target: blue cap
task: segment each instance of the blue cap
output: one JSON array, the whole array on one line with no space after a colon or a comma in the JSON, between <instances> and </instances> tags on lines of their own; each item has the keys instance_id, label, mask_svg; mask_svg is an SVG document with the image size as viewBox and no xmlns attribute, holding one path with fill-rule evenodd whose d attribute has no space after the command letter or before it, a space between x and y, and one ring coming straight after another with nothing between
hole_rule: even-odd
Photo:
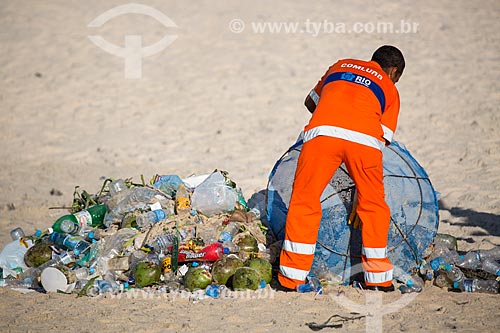
<instances>
[{"instance_id":1,"label":"blue cap","mask_svg":"<svg viewBox=\"0 0 500 333\"><path fill-rule=\"evenodd\" d=\"M266 281L263 279L261 279L259 286L260 289L265 288L266 284Z\"/></svg>"},{"instance_id":2,"label":"blue cap","mask_svg":"<svg viewBox=\"0 0 500 333\"><path fill-rule=\"evenodd\" d=\"M436 271L437 270L438 270L440 266L439 263L439 258L434 258L436 259L431 260L429 263L432 269Z\"/></svg>"},{"instance_id":3,"label":"blue cap","mask_svg":"<svg viewBox=\"0 0 500 333\"><path fill-rule=\"evenodd\" d=\"M199 266L198 262L194 261L196 262L192 262L192 267L198 267Z\"/></svg>"},{"instance_id":4,"label":"blue cap","mask_svg":"<svg viewBox=\"0 0 500 333\"><path fill-rule=\"evenodd\" d=\"M412 279L410 278L406 283L407 286L409 287L413 287L414 283Z\"/></svg>"},{"instance_id":5,"label":"blue cap","mask_svg":"<svg viewBox=\"0 0 500 333\"><path fill-rule=\"evenodd\" d=\"M94 239L95 238L95 234L94 231L92 231L88 233L88 237L91 239Z\"/></svg>"},{"instance_id":6,"label":"blue cap","mask_svg":"<svg viewBox=\"0 0 500 333\"><path fill-rule=\"evenodd\" d=\"M80 252L77 248L76 250L75 248L74 253L76 256L79 256Z\"/></svg>"},{"instance_id":7,"label":"blue cap","mask_svg":"<svg viewBox=\"0 0 500 333\"><path fill-rule=\"evenodd\" d=\"M447 271L450 271L452 267L450 264L446 264L444 266L443 264L443 268Z\"/></svg>"},{"instance_id":8,"label":"blue cap","mask_svg":"<svg viewBox=\"0 0 500 333\"><path fill-rule=\"evenodd\" d=\"M36 238L37 237L40 237L42 233L42 231L38 229L37 229L35 233Z\"/></svg>"},{"instance_id":9,"label":"blue cap","mask_svg":"<svg viewBox=\"0 0 500 333\"><path fill-rule=\"evenodd\" d=\"M95 268L94 267L90 267L89 269L89 273L92 274L96 273L95 272Z\"/></svg>"},{"instance_id":10,"label":"blue cap","mask_svg":"<svg viewBox=\"0 0 500 333\"><path fill-rule=\"evenodd\" d=\"M225 254L229 254L230 252L229 248L224 247L226 248L223 249L223 253Z\"/></svg>"},{"instance_id":11,"label":"blue cap","mask_svg":"<svg viewBox=\"0 0 500 333\"><path fill-rule=\"evenodd\" d=\"M453 288L457 289L459 286L458 280L457 282L456 280L453 284Z\"/></svg>"}]
</instances>

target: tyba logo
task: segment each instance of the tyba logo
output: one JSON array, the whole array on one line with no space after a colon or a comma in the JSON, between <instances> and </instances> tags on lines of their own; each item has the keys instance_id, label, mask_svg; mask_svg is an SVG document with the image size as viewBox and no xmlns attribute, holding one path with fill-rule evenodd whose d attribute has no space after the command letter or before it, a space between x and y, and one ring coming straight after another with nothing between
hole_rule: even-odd
<instances>
[{"instance_id":1,"label":"tyba logo","mask_svg":"<svg viewBox=\"0 0 500 333\"><path fill-rule=\"evenodd\" d=\"M107 52L125 59L125 78L132 79L138 79L142 77L142 58L150 56L160 52L170 45L177 37L177 35L166 35L160 40L154 44L144 47L142 45L142 36L138 35L125 35L125 47L120 47L110 43L99 35L89 35L88 38L97 46ZM88 27L94 28L99 27L117 16L129 14L140 14L149 16L154 18L159 22L166 27L177 27L177 25L168 17L156 9L145 5L131 3L115 7L103 13L88 24Z\"/></svg>"}]
</instances>

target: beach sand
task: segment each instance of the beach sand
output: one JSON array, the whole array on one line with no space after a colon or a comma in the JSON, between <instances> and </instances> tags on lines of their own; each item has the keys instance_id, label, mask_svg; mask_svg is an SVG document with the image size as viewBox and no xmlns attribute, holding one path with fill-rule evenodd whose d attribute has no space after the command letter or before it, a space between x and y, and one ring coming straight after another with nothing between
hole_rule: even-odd
<instances>
[{"instance_id":1,"label":"beach sand","mask_svg":"<svg viewBox=\"0 0 500 333\"><path fill-rule=\"evenodd\" d=\"M100 14L126 1L44 1L0 1L1 44L0 65L0 171L0 245L10 241L9 230L21 226L27 234L50 226L63 212L48 207L70 205L75 185L96 193L105 177L140 179L141 174L148 180L156 174L177 174L182 177L223 169L243 190L247 198L266 187L268 174L277 159L294 141L310 117L302 101L330 64L341 58L368 59L379 45L394 44L406 55L406 71L397 86L401 97L401 111L395 139L404 144L427 172L440 195L440 231L458 237L460 250L485 249L500 245L500 45L500 2L492 0L478 2L462 1L304 1L141 1L168 16L178 27L166 27L148 15L128 14L113 18L99 28L86 26ZM339 293L362 305L369 297L350 287L334 287L323 295L276 292L257 298L191 300L160 297L109 298L77 298L73 295L32 293L24 294L0 287L0 331L98 331L194 332L231 331L272 332L309 332L306 322L325 322L332 314L349 315L350 310L338 303ZM384 332L500 331L498 295L450 293L430 285L405 307L383 316ZM149 46L166 35L178 35L169 47L142 60L142 79L127 79L123 58L109 54L96 46L86 36L101 35L109 42L123 47L125 35L142 35L142 46ZM297 32L256 32L258 22L298 22ZM366 319L345 323L341 331L365 331ZM393 33L369 32L380 21L394 24ZM401 298L399 292L383 296L384 305ZM348 33L357 24L366 31ZM416 28L406 34L407 23ZM51 190L61 191L62 195L51 195Z\"/></svg>"}]
</instances>

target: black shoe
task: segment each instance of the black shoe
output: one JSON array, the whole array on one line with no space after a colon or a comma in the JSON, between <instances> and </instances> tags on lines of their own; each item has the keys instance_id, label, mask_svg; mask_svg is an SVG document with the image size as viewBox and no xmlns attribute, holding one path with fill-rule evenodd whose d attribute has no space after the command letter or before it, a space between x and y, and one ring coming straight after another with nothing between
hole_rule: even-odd
<instances>
[{"instance_id":1,"label":"black shoe","mask_svg":"<svg viewBox=\"0 0 500 333\"><path fill-rule=\"evenodd\" d=\"M353 287L365 290L379 291L386 292L391 292L395 291L395 288L393 284L392 284L389 286L373 286L367 285L363 282L355 281L353 283Z\"/></svg>"},{"instance_id":2,"label":"black shoe","mask_svg":"<svg viewBox=\"0 0 500 333\"><path fill-rule=\"evenodd\" d=\"M274 289L277 291L291 292L295 292L297 290L289 288L288 288L281 285L277 279L273 279L270 284L272 286L270 287Z\"/></svg>"}]
</instances>

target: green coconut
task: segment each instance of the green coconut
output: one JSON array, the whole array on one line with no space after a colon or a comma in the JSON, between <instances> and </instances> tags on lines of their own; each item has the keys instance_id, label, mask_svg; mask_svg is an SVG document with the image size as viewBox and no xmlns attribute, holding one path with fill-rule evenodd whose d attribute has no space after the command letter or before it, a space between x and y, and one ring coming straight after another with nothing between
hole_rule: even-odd
<instances>
[{"instance_id":1,"label":"green coconut","mask_svg":"<svg viewBox=\"0 0 500 333\"><path fill-rule=\"evenodd\" d=\"M212 276L215 283L220 284L226 284L230 277L234 275L234 274L238 268L243 267L243 263L241 259L234 255L229 255L218 260L213 264L212 269Z\"/></svg>"},{"instance_id":2,"label":"green coconut","mask_svg":"<svg viewBox=\"0 0 500 333\"><path fill-rule=\"evenodd\" d=\"M191 267L186 273L184 277L184 285L187 290L193 291L199 289L204 289L211 284L212 279L212 275L208 271L201 267Z\"/></svg>"},{"instance_id":3,"label":"green coconut","mask_svg":"<svg viewBox=\"0 0 500 333\"><path fill-rule=\"evenodd\" d=\"M260 275L262 280L263 279L268 285L271 281L272 279L272 266L267 260L260 258L253 258L255 259L251 259L246 262L246 266L255 269Z\"/></svg>"},{"instance_id":4,"label":"green coconut","mask_svg":"<svg viewBox=\"0 0 500 333\"><path fill-rule=\"evenodd\" d=\"M153 262L139 262L135 267L132 274L135 280L135 285L140 288L152 285L156 283L160 282L161 272L161 267Z\"/></svg>"},{"instance_id":5,"label":"green coconut","mask_svg":"<svg viewBox=\"0 0 500 333\"><path fill-rule=\"evenodd\" d=\"M258 247L258 243L256 239L251 235L247 234L242 237L242 238L238 240L236 245L239 246L239 247L241 251L250 252L257 252L259 251Z\"/></svg>"},{"instance_id":6,"label":"green coconut","mask_svg":"<svg viewBox=\"0 0 500 333\"><path fill-rule=\"evenodd\" d=\"M235 273L232 278L232 282L234 290L241 290L246 289L257 290L259 287L261 279L259 272L252 268L248 267L242 267L237 269Z\"/></svg>"},{"instance_id":7,"label":"green coconut","mask_svg":"<svg viewBox=\"0 0 500 333\"><path fill-rule=\"evenodd\" d=\"M25 262L28 267L37 267L52 259L52 249L48 243L44 242L39 242L35 244L30 248L29 248L25 254L24 259Z\"/></svg>"}]
</instances>

